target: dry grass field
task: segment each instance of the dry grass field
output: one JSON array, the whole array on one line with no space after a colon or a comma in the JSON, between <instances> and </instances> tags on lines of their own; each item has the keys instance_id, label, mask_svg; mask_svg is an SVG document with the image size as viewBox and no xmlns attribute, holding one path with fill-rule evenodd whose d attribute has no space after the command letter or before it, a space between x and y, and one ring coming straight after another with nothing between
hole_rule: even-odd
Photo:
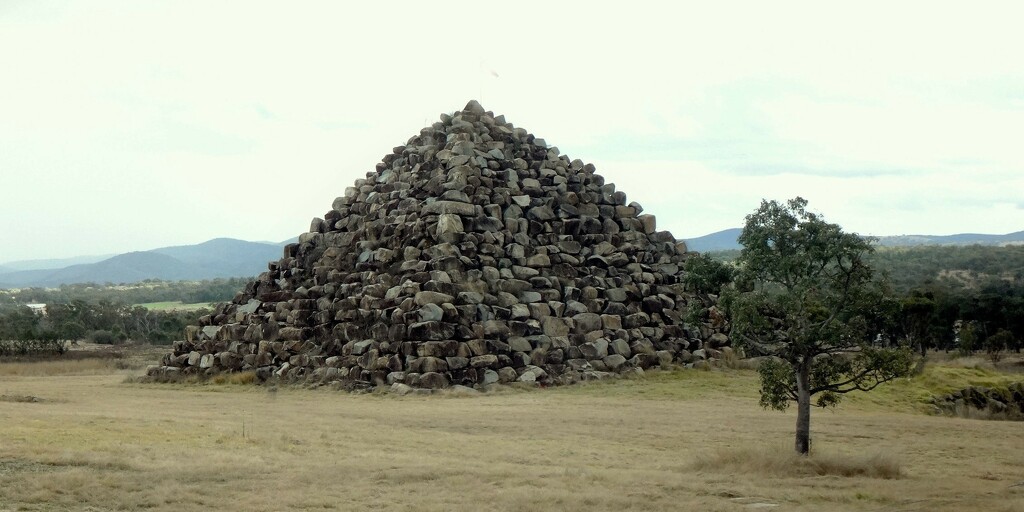
<instances>
[{"instance_id":1,"label":"dry grass field","mask_svg":"<svg viewBox=\"0 0 1024 512\"><path fill-rule=\"evenodd\" d=\"M83 359L64 363L0 363L0 510L534 510L907 511L1024 511L1024 425L1017 423L928 416L919 400L930 389L971 381L994 382L1012 379L968 366L943 365L873 395L847 401L836 410L812 412L813 456L806 460L791 456L794 414L763 411L756 404L756 373L746 370L664 372L641 379L541 390L508 390L476 396L356 395L321 389L200 384L142 384L131 381L152 353L114 360Z\"/></svg>"},{"instance_id":2,"label":"dry grass field","mask_svg":"<svg viewBox=\"0 0 1024 512\"><path fill-rule=\"evenodd\" d=\"M154 311L194 311L206 308L211 308L211 303L183 303L180 301L166 301L162 302L143 303L138 305Z\"/></svg>"}]
</instances>

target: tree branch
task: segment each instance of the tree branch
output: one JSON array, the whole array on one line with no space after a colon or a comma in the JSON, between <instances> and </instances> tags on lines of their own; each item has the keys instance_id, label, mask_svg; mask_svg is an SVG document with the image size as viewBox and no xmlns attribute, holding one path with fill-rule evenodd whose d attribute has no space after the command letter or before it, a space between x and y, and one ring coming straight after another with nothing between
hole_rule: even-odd
<instances>
[{"instance_id":1,"label":"tree branch","mask_svg":"<svg viewBox=\"0 0 1024 512\"><path fill-rule=\"evenodd\" d=\"M895 379L899 375L893 375L886 377L880 377L877 370L868 368L863 370L856 375L842 382L828 384L811 389L810 392L812 395L823 391L836 392L834 393L845 394L854 391L869 391L884 383ZM861 385L861 380L870 374L874 374L873 377L874 382L867 386ZM851 386L844 389L843 386Z\"/></svg>"}]
</instances>

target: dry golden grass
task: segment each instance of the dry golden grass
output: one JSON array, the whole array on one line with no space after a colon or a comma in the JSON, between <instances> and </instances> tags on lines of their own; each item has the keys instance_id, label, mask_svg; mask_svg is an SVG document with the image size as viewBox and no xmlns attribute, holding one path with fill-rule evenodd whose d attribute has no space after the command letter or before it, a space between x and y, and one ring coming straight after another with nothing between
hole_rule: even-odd
<instances>
[{"instance_id":1,"label":"dry golden grass","mask_svg":"<svg viewBox=\"0 0 1024 512\"><path fill-rule=\"evenodd\" d=\"M118 361L114 359L97 359L68 360L60 359L26 362L0 363L0 377L38 377L68 375L105 375L118 370Z\"/></svg>"},{"instance_id":2,"label":"dry golden grass","mask_svg":"<svg viewBox=\"0 0 1024 512\"><path fill-rule=\"evenodd\" d=\"M0 377L36 377L78 375L107 375L120 371L128 371L136 374L150 364L159 359L167 349L166 347L146 345L134 346L122 346L100 345L89 343L80 343L62 356L50 356L39 358L17 358L12 361L0 359Z\"/></svg>"},{"instance_id":3,"label":"dry golden grass","mask_svg":"<svg viewBox=\"0 0 1024 512\"><path fill-rule=\"evenodd\" d=\"M692 467L699 471L714 471L730 473L747 473L779 477L794 476L812 477L817 476L840 476L845 477L862 476L872 478L893 479L903 477L903 471L900 463L890 454L879 452L867 454L849 454L825 452L814 450L810 456L801 456L796 453L791 445L776 445L769 443L756 446L749 446L736 449L721 448L710 453L697 457Z\"/></svg>"},{"instance_id":4,"label":"dry golden grass","mask_svg":"<svg viewBox=\"0 0 1024 512\"><path fill-rule=\"evenodd\" d=\"M850 401L834 411L814 411L811 422L815 454L808 460L788 455L794 424L793 413L764 412L756 404L756 374L750 371L666 372L646 378L535 391L511 390L471 397L362 394L284 387L271 392L261 386L204 383L142 384L124 381L130 371L111 369L107 373L11 374L0 366L0 395L40 397L40 402L0 401L0 510L481 510L694 510L899 511L1024 510L1024 451L1020 423L976 421L926 415L893 398L888 406L878 401Z\"/></svg>"}]
</instances>

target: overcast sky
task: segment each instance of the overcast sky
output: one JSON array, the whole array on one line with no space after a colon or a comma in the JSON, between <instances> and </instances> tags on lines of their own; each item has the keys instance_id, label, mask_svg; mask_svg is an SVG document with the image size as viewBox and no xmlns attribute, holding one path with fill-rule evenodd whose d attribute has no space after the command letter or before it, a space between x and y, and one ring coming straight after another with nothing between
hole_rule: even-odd
<instances>
[{"instance_id":1,"label":"overcast sky","mask_svg":"<svg viewBox=\"0 0 1024 512\"><path fill-rule=\"evenodd\" d=\"M595 2L417 2L191 2L57 2L1 0L0 11L0 262L143 250L225 237L276 242L298 235L357 179L365 176L384 155L445 113L461 109L471 97L573 157L596 164L598 172L658 217L659 227L686 238L739 226L763 199L808 198L810 207L850 231L875 235L1015 232L1024 229L1024 12L1021 2L736 3L718 2L617 2L606 8Z\"/></svg>"}]
</instances>

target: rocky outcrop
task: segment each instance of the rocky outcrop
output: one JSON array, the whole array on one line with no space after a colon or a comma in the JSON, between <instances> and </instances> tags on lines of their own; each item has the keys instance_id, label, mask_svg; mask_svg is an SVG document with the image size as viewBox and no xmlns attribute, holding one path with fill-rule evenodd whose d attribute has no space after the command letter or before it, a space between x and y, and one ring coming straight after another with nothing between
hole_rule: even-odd
<instances>
[{"instance_id":1,"label":"rocky outcrop","mask_svg":"<svg viewBox=\"0 0 1024 512\"><path fill-rule=\"evenodd\" d=\"M984 419L989 418L993 419L1024 420L1024 381L1011 384L1005 388L994 388L979 386L973 386L933 399L933 404L940 413L958 416Z\"/></svg>"},{"instance_id":2,"label":"rocky outcrop","mask_svg":"<svg viewBox=\"0 0 1024 512\"><path fill-rule=\"evenodd\" d=\"M221 304L149 371L153 375L255 371L259 379L342 381L361 386L402 384L414 387L478 386L512 381L557 384L693 360L695 352L728 344L727 325L719 319L692 326L684 322L688 308L713 306L685 289L682 279L688 249L669 232L657 230L655 218L596 173L593 165L566 157L540 139L471 102L461 111L445 116L390 152L365 179L358 180L275 262L230 303Z\"/></svg>"}]
</instances>

